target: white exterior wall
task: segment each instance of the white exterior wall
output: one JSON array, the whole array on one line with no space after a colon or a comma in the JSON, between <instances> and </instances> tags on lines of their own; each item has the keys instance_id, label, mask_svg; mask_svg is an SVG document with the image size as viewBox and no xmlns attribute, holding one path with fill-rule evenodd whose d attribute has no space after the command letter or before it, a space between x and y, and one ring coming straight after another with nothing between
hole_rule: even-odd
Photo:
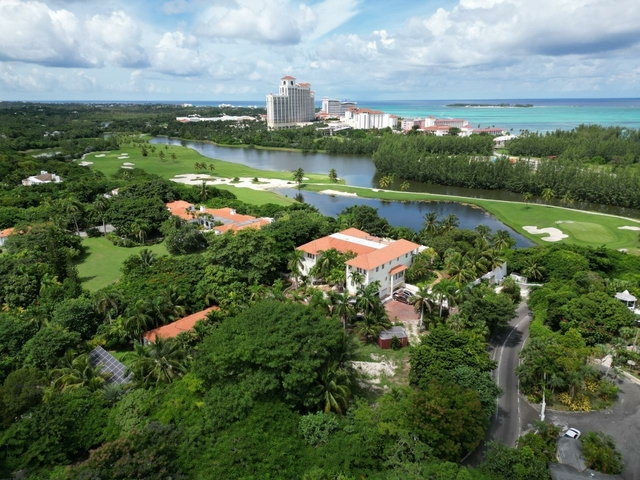
<instances>
[{"instance_id":1,"label":"white exterior wall","mask_svg":"<svg viewBox=\"0 0 640 480\"><path fill-rule=\"evenodd\" d=\"M315 117L315 100L314 95L309 86L301 86L295 83L295 79L281 79L279 90L279 94L268 94L266 99L267 103L267 124L269 128L284 128L293 127L300 123L313 121Z\"/></svg>"},{"instance_id":2,"label":"white exterior wall","mask_svg":"<svg viewBox=\"0 0 640 480\"><path fill-rule=\"evenodd\" d=\"M365 272L365 278L364 285L366 286L377 281L381 282L379 293L381 297L389 295L393 292L390 289L404 284L404 275L407 271L399 272L399 279L393 279L389 272L393 268L399 265L410 267L414 256L418 253L418 249L393 260L371 270ZM347 288L350 294L355 294L357 290L357 285L353 284L351 277L351 273L357 269L347 265Z\"/></svg>"},{"instance_id":3,"label":"white exterior wall","mask_svg":"<svg viewBox=\"0 0 640 480\"><path fill-rule=\"evenodd\" d=\"M347 124L354 129L374 129L372 128L382 129L388 127L395 129L397 126L397 117L390 114L380 113L379 114L367 112L358 112L351 110L345 112L344 116L341 117L341 121Z\"/></svg>"}]
</instances>

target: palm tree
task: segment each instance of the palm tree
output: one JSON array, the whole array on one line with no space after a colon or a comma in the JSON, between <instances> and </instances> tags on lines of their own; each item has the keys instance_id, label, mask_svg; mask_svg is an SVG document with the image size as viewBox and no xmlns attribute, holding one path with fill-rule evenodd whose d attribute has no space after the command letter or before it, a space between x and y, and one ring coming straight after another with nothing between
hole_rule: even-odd
<instances>
[{"instance_id":1,"label":"palm tree","mask_svg":"<svg viewBox=\"0 0 640 480\"><path fill-rule=\"evenodd\" d=\"M334 361L327 364L321 371L319 379L319 386L322 396L323 407L325 413L335 412L341 415L344 414L348 406L348 400L351 395L350 386L352 382L350 378L339 365L339 363Z\"/></svg>"},{"instance_id":2,"label":"palm tree","mask_svg":"<svg viewBox=\"0 0 640 480\"><path fill-rule=\"evenodd\" d=\"M529 258L525 260L525 266L522 272L528 279L539 280L543 279L544 268L538 264L534 258Z\"/></svg>"},{"instance_id":3,"label":"palm tree","mask_svg":"<svg viewBox=\"0 0 640 480\"><path fill-rule=\"evenodd\" d=\"M415 311L420 313L418 328L419 330L423 328L424 313L425 309L432 311L432 298L427 285L421 284L417 292L410 297L409 302L413 304Z\"/></svg>"},{"instance_id":4,"label":"palm tree","mask_svg":"<svg viewBox=\"0 0 640 480\"><path fill-rule=\"evenodd\" d=\"M172 152L170 156L172 160L173 161L175 162L177 160L177 156L175 152Z\"/></svg>"},{"instance_id":5,"label":"palm tree","mask_svg":"<svg viewBox=\"0 0 640 480\"><path fill-rule=\"evenodd\" d=\"M101 218L103 225L103 233L106 237L107 232L106 231L106 224L105 215L109 208L109 202L104 196L100 196L96 198L93 204L94 209L98 212Z\"/></svg>"},{"instance_id":6,"label":"palm tree","mask_svg":"<svg viewBox=\"0 0 640 480\"><path fill-rule=\"evenodd\" d=\"M442 317L443 306L445 299L449 307L451 306L451 301L457 289L457 287L455 283L449 279L443 278L437 284L433 285L431 294L436 300L439 304L439 316Z\"/></svg>"},{"instance_id":7,"label":"palm tree","mask_svg":"<svg viewBox=\"0 0 640 480\"><path fill-rule=\"evenodd\" d=\"M356 271L352 271L350 275L351 277L351 281L357 288L361 287L365 279L365 275Z\"/></svg>"},{"instance_id":8,"label":"palm tree","mask_svg":"<svg viewBox=\"0 0 640 480\"><path fill-rule=\"evenodd\" d=\"M422 226L427 235L432 237L437 233L438 225L438 214L435 212L430 212L425 214L423 218L423 222Z\"/></svg>"},{"instance_id":9,"label":"palm tree","mask_svg":"<svg viewBox=\"0 0 640 480\"><path fill-rule=\"evenodd\" d=\"M454 214L449 214L441 221L439 227L441 232L444 233L450 232L459 226L459 221L458 217Z\"/></svg>"},{"instance_id":10,"label":"palm tree","mask_svg":"<svg viewBox=\"0 0 640 480\"><path fill-rule=\"evenodd\" d=\"M474 278L474 272L468 263L459 252L455 252L454 254L446 258L445 264L451 279L456 282L461 284L465 284Z\"/></svg>"},{"instance_id":11,"label":"palm tree","mask_svg":"<svg viewBox=\"0 0 640 480\"><path fill-rule=\"evenodd\" d=\"M77 235L79 235L79 229L77 221L77 217L82 213L83 207L82 203L74 196L72 195L60 201L60 205L62 209L67 215L71 217L74 223Z\"/></svg>"},{"instance_id":12,"label":"palm tree","mask_svg":"<svg viewBox=\"0 0 640 480\"><path fill-rule=\"evenodd\" d=\"M147 236L147 231L150 229L146 223L136 220L131 223L130 230L131 234L139 240L143 244L145 243Z\"/></svg>"},{"instance_id":13,"label":"palm tree","mask_svg":"<svg viewBox=\"0 0 640 480\"><path fill-rule=\"evenodd\" d=\"M53 371L53 376L56 378L52 385L62 391L86 388L92 392L101 389L111 375L110 373L100 373L101 367L99 366L93 367L89 360L88 354L77 355L75 351L69 350L61 362L61 366Z\"/></svg>"},{"instance_id":14,"label":"palm tree","mask_svg":"<svg viewBox=\"0 0 640 480\"><path fill-rule=\"evenodd\" d=\"M515 243L507 230L498 230L491 238L492 247L500 251L508 249Z\"/></svg>"},{"instance_id":15,"label":"palm tree","mask_svg":"<svg viewBox=\"0 0 640 480\"><path fill-rule=\"evenodd\" d=\"M155 259L155 253L154 253L148 249L145 248L139 252L139 257L141 261L143 266L148 267L149 267L154 263Z\"/></svg>"},{"instance_id":16,"label":"palm tree","mask_svg":"<svg viewBox=\"0 0 640 480\"><path fill-rule=\"evenodd\" d=\"M546 204L548 205L551 200L555 197L555 193L554 192L551 188L547 187L548 188L543 189L541 193L541 197Z\"/></svg>"},{"instance_id":17,"label":"palm tree","mask_svg":"<svg viewBox=\"0 0 640 480\"><path fill-rule=\"evenodd\" d=\"M161 150L159 153L159 157L161 161L164 161L165 157L165 155L164 151Z\"/></svg>"},{"instance_id":18,"label":"palm tree","mask_svg":"<svg viewBox=\"0 0 640 480\"><path fill-rule=\"evenodd\" d=\"M379 296L380 282L376 281L366 286L360 286L356 294L356 300L355 307L358 312L364 314L374 314L382 316L386 315L385 311Z\"/></svg>"},{"instance_id":19,"label":"palm tree","mask_svg":"<svg viewBox=\"0 0 640 480\"><path fill-rule=\"evenodd\" d=\"M312 276L321 278L326 280L330 275L332 270L340 263L339 252L334 249L330 249L321 253L315 264L312 268L310 273Z\"/></svg>"},{"instance_id":20,"label":"palm tree","mask_svg":"<svg viewBox=\"0 0 640 480\"><path fill-rule=\"evenodd\" d=\"M566 206L571 206L574 204L575 200L569 190L567 190L567 191L564 195L561 200L561 203Z\"/></svg>"},{"instance_id":21,"label":"palm tree","mask_svg":"<svg viewBox=\"0 0 640 480\"><path fill-rule=\"evenodd\" d=\"M128 388L125 384L117 383L108 383L103 386L102 391L102 397L108 404L113 405L118 402L121 397L126 393Z\"/></svg>"},{"instance_id":22,"label":"palm tree","mask_svg":"<svg viewBox=\"0 0 640 480\"><path fill-rule=\"evenodd\" d=\"M489 270L489 264L486 258L485 253L477 249L470 249L464 256L465 261L476 274L486 274Z\"/></svg>"},{"instance_id":23,"label":"palm tree","mask_svg":"<svg viewBox=\"0 0 640 480\"><path fill-rule=\"evenodd\" d=\"M381 177L379 181L379 184L380 188L384 188L383 189L388 187L392 184L394 180L394 176L392 175L386 175L382 177Z\"/></svg>"},{"instance_id":24,"label":"palm tree","mask_svg":"<svg viewBox=\"0 0 640 480\"><path fill-rule=\"evenodd\" d=\"M122 299L119 293L113 290L101 290L96 294L95 303L95 308L96 312L103 315L110 320L112 319L112 312L117 317L119 310L119 305Z\"/></svg>"},{"instance_id":25,"label":"palm tree","mask_svg":"<svg viewBox=\"0 0 640 480\"><path fill-rule=\"evenodd\" d=\"M302 168L298 168L294 173L293 175L293 179L297 182L298 186L299 190L304 179L304 171Z\"/></svg>"},{"instance_id":26,"label":"palm tree","mask_svg":"<svg viewBox=\"0 0 640 480\"><path fill-rule=\"evenodd\" d=\"M200 166L200 162L196 162L195 161L194 166L195 171L199 171L201 167Z\"/></svg>"},{"instance_id":27,"label":"palm tree","mask_svg":"<svg viewBox=\"0 0 640 480\"><path fill-rule=\"evenodd\" d=\"M400 189L401 191L405 191L409 190L410 186L410 183L407 181L405 181L401 184Z\"/></svg>"},{"instance_id":28,"label":"palm tree","mask_svg":"<svg viewBox=\"0 0 640 480\"><path fill-rule=\"evenodd\" d=\"M148 300L142 299L138 299L132 306L128 307L125 313L124 327L126 328L130 338L138 338L142 342L142 335L150 328L155 327L155 323L153 318L150 314L152 308Z\"/></svg>"},{"instance_id":29,"label":"palm tree","mask_svg":"<svg viewBox=\"0 0 640 480\"><path fill-rule=\"evenodd\" d=\"M525 209L526 208L530 208L529 205L529 203L533 197L532 193L528 192L525 192L523 195L523 200L526 205Z\"/></svg>"},{"instance_id":30,"label":"palm tree","mask_svg":"<svg viewBox=\"0 0 640 480\"><path fill-rule=\"evenodd\" d=\"M338 182L339 178L335 169L333 168L331 169L330 170L328 176L330 181L334 183Z\"/></svg>"},{"instance_id":31,"label":"palm tree","mask_svg":"<svg viewBox=\"0 0 640 480\"><path fill-rule=\"evenodd\" d=\"M305 253L301 250L295 249L292 253L288 262L287 266L294 280L296 290L298 287L298 280L301 273L304 265L304 261Z\"/></svg>"},{"instance_id":32,"label":"palm tree","mask_svg":"<svg viewBox=\"0 0 640 480\"><path fill-rule=\"evenodd\" d=\"M481 224L476 226L474 230L479 234L481 238L487 240L490 235L492 231L493 230L489 227Z\"/></svg>"},{"instance_id":33,"label":"palm tree","mask_svg":"<svg viewBox=\"0 0 640 480\"><path fill-rule=\"evenodd\" d=\"M368 343L374 338L376 338L382 330L390 327L391 325L385 312L375 312L370 312L360 314L357 321L355 322L354 331L363 338Z\"/></svg>"},{"instance_id":34,"label":"palm tree","mask_svg":"<svg viewBox=\"0 0 640 480\"><path fill-rule=\"evenodd\" d=\"M329 304L332 306L331 311L333 315L341 320L345 329L348 323L349 317L350 319L354 312L354 307L350 299L348 292L341 293L335 292L329 292Z\"/></svg>"},{"instance_id":35,"label":"palm tree","mask_svg":"<svg viewBox=\"0 0 640 480\"><path fill-rule=\"evenodd\" d=\"M145 386L158 385L162 383L170 383L175 379L180 377L187 371L187 357L185 352L173 339L165 340L157 336L154 342L146 346L139 344L135 344L134 354L131 371L138 382Z\"/></svg>"}]
</instances>

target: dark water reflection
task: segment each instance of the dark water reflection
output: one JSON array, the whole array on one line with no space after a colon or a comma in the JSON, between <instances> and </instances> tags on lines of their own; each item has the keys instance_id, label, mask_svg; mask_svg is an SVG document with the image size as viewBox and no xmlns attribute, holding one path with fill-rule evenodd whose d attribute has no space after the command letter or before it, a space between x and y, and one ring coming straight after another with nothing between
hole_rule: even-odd
<instances>
[{"instance_id":1,"label":"dark water reflection","mask_svg":"<svg viewBox=\"0 0 640 480\"><path fill-rule=\"evenodd\" d=\"M276 191L283 195L301 200L317 207L322 214L329 216L335 216L344 209L354 205L367 205L378 209L380 215L388 220L391 225L408 227L418 231L422 228L423 216L430 212L435 212L442 217L453 213L460 219L460 227L466 229L473 229L480 224L490 227L494 232L501 229L507 230L516 241L518 247L528 247L535 244L522 235L516 232L488 213L481 209L468 206L458 203L436 202L387 202L377 199L371 199L354 197L325 195L314 192L303 191L299 192L295 189L281 189Z\"/></svg>"},{"instance_id":2,"label":"dark water reflection","mask_svg":"<svg viewBox=\"0 0 640 480\"><path fill-rule=\"evenodd\" d=\"M301 167L307 172L328 173L333 167L339 176L349 185L365 187L379 187L379 177L370 157L354 155L333 155L321 153L306 153L295 151L266 150L253 148L241 148L223 147L200 141L188 141L163 137L154 137L150 143L179 145L194 149L204 156L265 170L292 172ZM410 187L407 191L455 196L508 201L522 201L522 195L500 190L488 190L438 185L409 181ZM640 210L581 202L576 202L574 208L640 219ZM388 188L398 190L403 180L398 179ZM549 202L553 205L563 206L558 198ZM533 198L533 202L544 203L539 199Z\"/></svg>"}]
</instances>

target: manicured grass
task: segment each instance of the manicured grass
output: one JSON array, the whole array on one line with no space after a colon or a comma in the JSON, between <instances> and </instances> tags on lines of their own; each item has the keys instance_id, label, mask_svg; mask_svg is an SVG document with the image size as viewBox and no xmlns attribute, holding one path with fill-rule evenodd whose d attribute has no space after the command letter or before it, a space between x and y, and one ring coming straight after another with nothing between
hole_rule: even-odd
<instances>
[{"instance_id":1,"label":"manicured grass","mask_svg":"<svg viewBox=\"0 0 640 480\"><path fill-rule=\"evenodd\" d=\"M142 249L146 248L158 255L164 255L168 253L164 244L158 244L145 247L139 247L127 248L114 246L110 241L103 237L97 238L87 238L83 240L83 244L87 249L87 254L83 261L77 265L78 271L83 287L91 291L97 290L115 282L120 278L121 274L120 270L123 263L129 256L138 254Z\"/></svg>"},{"instance_id":2,"label":"manicured grass","mask_svg":"<svg viewBox=\"0 0 640 480\"><path fill-rule=\"evenodd\" d=\"M98 152L86 155L85 161L94 163L89 168L101 171L106 175L114 175L120 171L125 162L134 163L136 168L140 168L150 173L156 174L164 178L169 179L181 174L202 174L207 173L215 177L233 178L238 177L246 177L250 178L257 177L275 179L292 180L293 172L260 170L240 164L205 157L194 150L186 147L170 145L165 146L159 145L146 145L148 156L143 157L140 147L126 146L119 151L105 152ZM306 183L326 183L330 181L327 175L310 173L305 172ZM215 170L197 171L194 167L195 162L215 165ZM128 153L129 159L118 159L123 153ZM162 161L158 155L162 151L166 155ZM171 159L171 153L176 153L176 160ZM156 147L155 153L150 151L152 146ZM96 155L106 155L103 157L96 157Z\"/></svg>"},{"instance_id":3,"label":"manicured grass","mask_svg":"<svg viewBox=\"0 0 640 480\"><path fill-rule=\"evenodd\" d=\"M258 205L262 205L266 203L269 203L286 206L295 203L294 199L280 195L280 194L270 191L258 190L254 190L247 188L241 188L230 185L216 185L216 188L228 190L235 194L239 200L249 204Z\"/></svg>"},{"instance_id":4,"label":"manicured grass","mask_svg":"<svg viewBox=\"0 0 640 480\"><path fill-rule=\"evenodd\" d=\"M390 191L377 191L365 188L326 184L328 185L306 185L305 190L320 191L328 189L357 193L361 197L403 201L452 201L481 207L518 232L537 243L543 245L550 244L540 239L545 235L532 235L524 230L522 226L535 226L539 228L555 227L570 237L561 241L578 245L595 247L604 246L615 249L625 248L633 250L638 247L638 231L620 230L621 226L640 226L638 220L564 208L533 204L527 205L523 203L419 193Z\"/></svg>"}]
</instances>

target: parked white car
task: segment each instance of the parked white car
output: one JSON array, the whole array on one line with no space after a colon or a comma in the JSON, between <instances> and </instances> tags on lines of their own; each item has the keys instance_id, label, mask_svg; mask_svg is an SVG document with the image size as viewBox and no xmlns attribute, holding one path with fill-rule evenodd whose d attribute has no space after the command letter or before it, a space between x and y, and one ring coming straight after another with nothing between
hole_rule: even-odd
<instances>
[{"instance_id":1,"label":"parked white car","mask_svg":"<svg viewBox=\"0 0 640 480\"><path fill-rule=\"evenodd\" d=\"M578 430L574 428L570 428L564 433L564 437L568 437L570 438L577 439L581 436L581 432Z\"/></svg>"}]
</instances>

